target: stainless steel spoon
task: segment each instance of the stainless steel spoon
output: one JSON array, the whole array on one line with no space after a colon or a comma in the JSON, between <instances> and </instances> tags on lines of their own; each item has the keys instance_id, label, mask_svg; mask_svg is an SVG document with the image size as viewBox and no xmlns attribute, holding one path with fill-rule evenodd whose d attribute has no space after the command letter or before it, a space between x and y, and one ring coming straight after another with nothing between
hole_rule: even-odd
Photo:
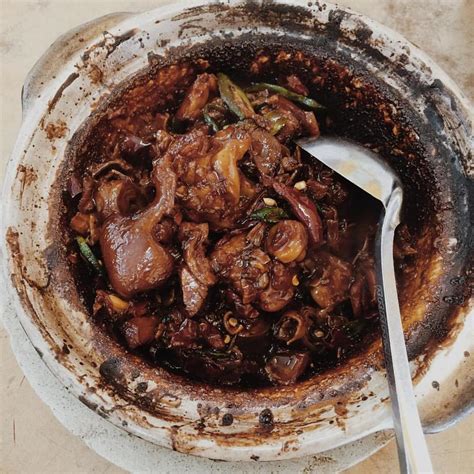
<instances>
[{"instance_id":1,"label":"stainless steel spoon","mask_svg":"<svg viewBox=\"0 0 474 474\"><path fill-rule=\"evenodd\" d=\"M349 141L331 138L297 140L300 147L345 178L382 202L384 208L379 223L375 246L375 255L377 278L377 295L387 376L392 405L394 427L396 436L400 469L404 473L422 473L433 472L429 454L421 425L414 395L399 306L394 269L393 252L394 232L398 224L403 197L402 185L394 173L375 153Z\"/></svg>"}]
</instances>

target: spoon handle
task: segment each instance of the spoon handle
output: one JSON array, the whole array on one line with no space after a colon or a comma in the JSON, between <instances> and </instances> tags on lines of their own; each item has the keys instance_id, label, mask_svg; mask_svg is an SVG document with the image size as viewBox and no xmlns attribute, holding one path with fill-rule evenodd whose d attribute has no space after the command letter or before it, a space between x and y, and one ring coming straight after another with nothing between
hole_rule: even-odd
<instances>
[{"instance_id":1,"label":"spoon handle","mask_svg":"<svg viewBox=\"0 0 474 474\"><path fill-rule=\"evenodd\" d=\"M398 300L394 268L393 251L394 232L399 222L399 216L402 200L402 191L397 186L389 198L379 224L379 229L376 240L376 245L377 295L387 376L393 412L394 428L396 437L400 469L404 473L424 473L433 472L429 454L419 417L413 389Z\"/></svg>"}]
</instances>

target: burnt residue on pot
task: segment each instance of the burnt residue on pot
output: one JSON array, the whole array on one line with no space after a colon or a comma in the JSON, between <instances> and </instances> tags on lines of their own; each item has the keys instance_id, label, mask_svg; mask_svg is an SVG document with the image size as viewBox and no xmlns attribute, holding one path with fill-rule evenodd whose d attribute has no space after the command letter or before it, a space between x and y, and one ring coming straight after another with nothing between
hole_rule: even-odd
<instances>
[{"instance_id":1,"label":"burnt residue on pot","mask_svg":"<svg viewBox=\"0 0 474 474\"><path fill-rule=\"evenodd\" d=\"M119 35L114 35L107 31L102 32L102 39L88 47L81 56L81 60L75 66L79 73L84 72L92 83L98 85L102 84L105 75L104 73L107 69L106 63L108 58L124 43L135 38L141 31L135 28L127 31ZM139 37L138 41L142 40Z\"/></svg>"},{"instance_id":2,"label":"burnt residue on pot","mask_svg":"<svg viewBox=\"0 0 474 474\"><path fill-rule=\"evenodd\" d=\"M48 104L48 112L51 113L64 92L75 80L79 78L79 74L76 72L70 74L57 90L55 94Z\"/></svg>"},{"instance_id":3,"label":"burnt residue on pot","mask_svg":"<svg viewBox=\"0 0 474 474\"><path fill-rule=\"evenodd\" d=\"M223 415L222 420L222 425L225 426L231 426L234 420L233 416L231 413L227 413Z\"/></svg>"},{"instance_id":4,"label":"burnt residue on pot","mask_svg":"<svg viewBox=\"0 0 474 474\"><path fill-rule=\"evenodd\" d=\"M140 30L138 29L131 29L119 35L113 35L107 31L103 31L103 39L89 47L82 55L82 61L87 62L92 57L96 51L101 52L105 47L106 51L106 57L110 56L121 44L129 40L135 36Z\"/></svg>"},{"instance_id":5,"label":"burnt residue on pot","mask_svg":"<svg viewBox=\"0 0 474 474\"><path fill-rule=\"evenodd\" d=\"M123 375L121 371L121 363L119 358L115 357L111 357L103 362L100 366L99 371L103 379L108 383L113 384L117 384L121 383L124 379L123 380Z\"/></svg>"},{"instance_id":6,"label":"burnt residue on pot","mask_svg":"<svg viewBox=\"0 0 474 474\"><path fill-rule=\"evenodd\" d=\"M35 274L31 274L30 269L26 262L26 258L21 251L20 244L20 234L16 229L8 228L6 236L6 242L11 252L14 257L15 271L11 273L11 279L18 291L25 296L24 302L31 307L31 303L27 296L26 287L28 285L32 288L36 289L40 294L44 294L45 291L49 286L51 279L49 272L44 272Z\"/></svg>"},{"instance_id":7,"label":"burnt residue on pot","mask_svg":"<svg viewBox=\"0 0 474 474\"><path fill-rule=\"evenodd\" d=\"M259 413L259 424L263 431L271 431L274 427L274 419L272 411L268 408L266 408Z\"/></svg>"},{"instance_id":8,"label":"burnt residue on pot","mask_svg":"<svg viewBox=\"0 0 474 474\"><path fill-rule=\"evenodd\" d=\"M66 134L68 130L67 124L63 120L59 120L55 122L50 122L43 127L45 131L48 139L52 141L56 139L63 138Z\"/></svg>"},{"instance_id":9,"label":"burnt residue on pot","mask_svg":"<svg viewBox=\"0 0 474 474\"><path fill-rule=\"evenodd\" d=\"M31 186L37 179L37 173L35 169L31 167L23 166L25 165L20 165L17 170L17 174L16 179L20 181L21 185L21 193L23 193L26 187Z\"/></svg>"},{"instance_id":10,"label":"burnt residue on pot","mask_svg":"<svg viewBox=\"0 0 474 474\"><path fill-rule=\"evenodd\" d=\"M98 407L99 406L95 403L90 401L85 397L83 396L79 396L78 399L86 406L93 411L96 411Z\"/></svg>"}]
</instances>

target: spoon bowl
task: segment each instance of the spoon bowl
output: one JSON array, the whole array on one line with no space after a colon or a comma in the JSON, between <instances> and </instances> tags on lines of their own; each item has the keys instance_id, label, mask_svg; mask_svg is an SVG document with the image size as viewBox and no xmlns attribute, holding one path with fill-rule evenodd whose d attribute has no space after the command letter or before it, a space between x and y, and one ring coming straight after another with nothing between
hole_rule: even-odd
<instances>
[{"instance_id":1,"label":"spoon bowl","mask_svg":"<svg viewBox=\"0 0 474 474\"><path fill-rule=\"evenodd\" d=\"M401 182L391 168L375 153L352 141L328 137L321 137L316 140L309 138L302 139L295 141L300 147L330 168L380 201L386 207L391 196L397 187L402 192Z\"/></svg>"}]
</instances>

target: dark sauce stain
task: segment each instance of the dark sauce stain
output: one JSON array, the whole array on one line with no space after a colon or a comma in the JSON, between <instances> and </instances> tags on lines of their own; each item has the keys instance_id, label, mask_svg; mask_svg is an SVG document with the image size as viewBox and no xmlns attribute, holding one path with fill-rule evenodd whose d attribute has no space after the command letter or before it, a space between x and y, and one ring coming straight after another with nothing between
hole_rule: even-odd
<instances>
[{"instance_id":1,"label":"dark sauce stain","mask_svg":"<svg viewBox=\"0 0 474 474\"><path fill-rule=\"evenodd\" d=\"M227 413L223 415L222 420L222 426L231 426L234 420L233 415L229 413Z\"/></svg>"},{"instance_id":2,"label":"dark sauce stain","mask_svg":"<svg viewBox=\"0 0 474 474\"><path fill-rule=\"evenodd\" d=\"M79 73L71 73L68 77L58 89L48 105L48 112L51 113L54 108L59 100L66 89L68 87L79 77Z\"/></svg>"},{"instance_id":3,"label":"dark sauce stain","mask_svg":"<svg viewBox=\"0 0 474 474\"><path fill-rule=\"evenodd\" d=\"M174 425L170 427L171 446L173 451L177 451L176 437L177 437L179 431L179 427L178 425Z\"/></svg>"},{"instance_id":4,"label":"dark sauce stain","mask_svg":"<svg viewBox=\"0 0 474 474\"><path fill-rule=\"evenodd\" d=\"M148 387L148 383L146 381L144 382L140 382L137 384L136 391L138 393L144 393L147 391Z\"/></svg>"},{"instance_id":5,"label":"dark sauce stain","mask_svg":"<svg viewBox=\"0 0 474 474\"><path fill-rule=\"evenodd\" d=\"M118 36L114 36L114 42L112 46L108 49L108 52L106 57L110 56L121 44L127 41L140 31L137 29L132 29Z\"/></svg>"},{"instance_id":6,"label":"dark sauce stain","mask_svg":"<svg viewBox=\"0 0 474 474\"><path fill-rule=\"evenodd\" d=\"M439 382L435 381L432 381L432 387L438 391L440 390L440 386Z\"/></svg>"},{"instance_id":7,"label":"dark sauce stain","mask_svg":"<svg viewBox=\"0 0 474 474\"><path fill-rule=\"evenodd\" d=\"M120 359L116 357L112 357L101 364L99 371L102 377L108 382L112 384L116 383L123 378L122 368L122 364Z\"/></svg>"},{"instance_id":8,"label":"dark sauce stain","mask_svg":"<svg viewBox=\"0 0 474 474\"><path fill-rule=\"evenodd\" d=\"M271 431L274 427L274 421L273 414L271 410L267 408L267 409L262 410L259 415L259 423L261 427L262 428L267 431Z\"/></svg>"},{"instance_id":9,"label":"dark sauce stain","mask_svg":"<svg viewBox=\"0 0 474 474\"><path fill-rule=\"evenodd\" d=\"M360 27L356 29L355 34L357 38L360 42L366 42L372 36L373 32L369 27Z\"/></svg>"},{"instance_id":10,"label":"dark sauce stain","mask_svg":"<svg viewBox=\"0 0 474 474\"><path fill-rule=\"evenodd\" d=\"M81 57L81 58L84 63L88 62L91 56L91 53L106 46L107 37L113 37L114 41L111 45L107 45L107 53L106 58L108 58L120 45L128 40L140 31L137 29L132 29L118 36L114 36L105 30L103 34L103 39L86 50Z\"/></svg>"},{"instance_id":11,"label":"dark sauce stain","mask_svg":"<svg viewBox=\"0 0 474 474\"><path fill-rule=\"evenodd\" d=\"M449 305L454 306L461 306L465 303L465 299L464 295L448 295L443 297L443 301Z\"/></svg>"},{"instance_id":12,"label":"dark sauce stain","mask_svg":"<svg viewBox=\"0 0 474 474\"><path fill-rule=\"evenodd\" d=\"M34 348L37 353L41 359L42 359L44 355L42 351L38 348L35 345Z\"/></svg>"},{"instance_id":13,"label":"dark sauce stain","mask_svg":"<svg viewBox=\"0 0 474 474\"><path fill-rule=\"evenodd\" d=\"M131 373L131 379L134 380L140 376L140 371L137 369L133 369Z\"/></svg>"},{"instance_id":14,"label":"dark sauce stain","mask_svg":"<svg viewBox=\"0 0 474 474\"><path fill-rule=\"evenodd\" d=\"M157 41L157 46L161 48L163 48L167 46L169 44L170 40L168 39L161 39Z\"/></svg>"},{"instance_id":15,"label":"dark sauce stain","mask_svg":"<svg viewBox=\"0 0 474 474\"><path fill-rule=\"evenodd\" d=\"M86 406L93 411L96 411L98 407L99 406L95 403L88 400L82 395L81 394L78 398L80 402L81 402Z\"/></svg>"},{"instance_id":16,"label":"dark sauce stain","mask_svg":"<svg viewBox=\"0 0 474 474\"><path fill-rule=\"evenodd\" d=\"M106 420L110 417L109 413L102 408L100 407L99 406L96 410L96 413L104 419L106 419Z\"/></svg>"},{"instance_id":17,"label":"dark sauce stain","mask_svg":"<svg viewBox=\"0 0 474 474\"><path fill-rule=\"evenodd\" d=\"M60 264L61 258L60 250L56 244L50 244L43 252L44 258L46 262L48 268L51 272L53 270Z\"/></svg>"},{"instance_id":18,"label":"dark sauce stain","mask_svg":"<svg viewBox=\"0 0 474 474\"><path fill-rule=\"evenodd\" d=\"M333 35L336 36L340 33L341 29L341 25L344 20L350 18L350 14L344 11L340 10L333 10L329 13L328 18L328 23L330 24L332 32Z\"/></svg>"},{"instance_id":19,"label":"dark sauce stain","mask_svg":"<svg viewBox=\"0 0 474 474\"><path fill-rule=\"evenodd\" d=\"M429 124L436 130L440 133L442 133L444 129L444 121L441 115L435 107L431 105L429 105L425 108L424 112Z\"/></svg>"},{"instance_id":20,"label":"dark sauce stain","mask_svg":"<svg viewBox=\"0 0 474 474\"><path fill-rule=\"evenodd\" d=\"M200 432L204 431L206 427L205 420L204 418L199 418L201 419L197 422L196 427L197 431Z\"/></svg>"}]
</instances>

